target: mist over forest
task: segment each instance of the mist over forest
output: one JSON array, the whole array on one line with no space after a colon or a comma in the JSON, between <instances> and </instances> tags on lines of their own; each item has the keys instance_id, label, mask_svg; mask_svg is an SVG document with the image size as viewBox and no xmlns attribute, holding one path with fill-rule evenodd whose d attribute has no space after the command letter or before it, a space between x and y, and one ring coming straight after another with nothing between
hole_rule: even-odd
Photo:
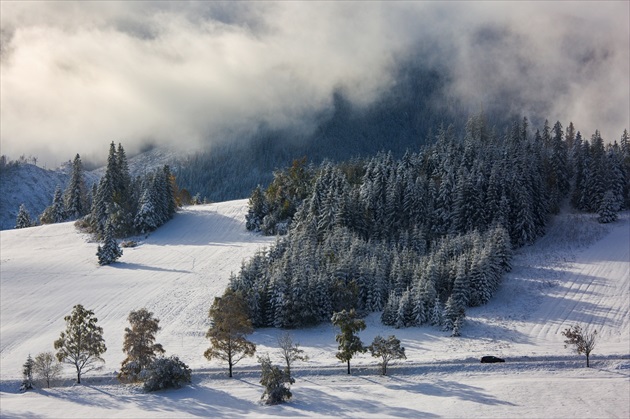
<instances>
[{"instance_id":1,"label":"mist over forest","mask_svg":"<svg viewBox=\"0 0 630 419\"><path fill-rule=\"evenodd\" d=\"M0 81L2 154L15 158L21 155L36 155L41 165L54 167L80 153L87 167L105 163L103 151L111 141L123 142L130 156L154 146L169 147L215 162L234 152L258 162L248 173L290 164L291 159L306 155L315 162L325 157L339 159L386 149L398 153L430 140L430 130L442 123L462 126L469 115L483 110L501 131L509 118L527 116L535 127L545 120L575 121L586 136L599 129L606 141L614 141L629 124L628 4L623 2L539 2L393 3L188 2L140 2L5 2L1 3ZM212 199L240 196L241 192L217 186Z\"/></svg>"}]
</instances>

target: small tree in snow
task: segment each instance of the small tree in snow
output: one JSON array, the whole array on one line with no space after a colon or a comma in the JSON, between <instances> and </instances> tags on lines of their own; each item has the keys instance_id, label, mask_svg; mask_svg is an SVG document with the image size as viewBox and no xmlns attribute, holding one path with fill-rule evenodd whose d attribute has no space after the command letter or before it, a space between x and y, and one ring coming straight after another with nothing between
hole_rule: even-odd
<instances>
[{"instance_id":1,"label":"small tree in snow","mask_svg":"<svg viewBox=\"0 0 630 419\"><path fill-rule=\"evenodd\" d=\"M298 343L294 343L291 334L286 332L278 337L278 343L280 350L281 357L285 361L286 365L286 371L289 376L291 375L291 366L294 361L308 361L308 356L304 354L304 350L300 349Z\"/></svg>"},{"instance_id":2,"label":"small tree in snow","mask_svg":"<svg viewBox=\"0 0 630 419\"><path fill-rule=\"evenodd\" d=\"M144 390L148 392L161 390L171 388L179 388L183 385L191 382L191 369L175 355L167 358L163 357L159 357L152 362L144 373Z\"/></svg>"},{"instance_id":3,"label":"small tree in snow","mask_svg":"<svg viewBox=\"0 0 630 419\"><path fill-rule=\"evenodd\" d=\"M350 312L344 311L334 313L331 319L333 325L340 328L340 333L336 335L336 341L339 343L338 348L339 350L336 356L341 362L347 362L347 373L351 374L350 365L350 361L356 353L363 353L367 350L356 333L365 329L365 322L361 319L356 318L356 313L353 308Z\"/></svg>"},{"instance_id":4,"label":"small tree in snow","mask_svg":"<svg viewBox=\"0 0 630 419\"><path fill-rule=\"evenodd\" d=\"M597 331L595 330L592 332L582 329L579 325L576 325L571 328L566 328L561 334L567 338L565 341L565 348L570 345L574 345L578 354L584 354L586 357L586 366L590 368L589 359L591 354L595 346L597 338Z\"/></svg>"},{"instance_id":5,"label":"small tree in snow","mask_svg":"<svg viewBox=\"0 0 630 419\"><path fill-rule=\"evenodd\" d=\"M51 384L60 374L62 370L62 366L51 351L38 354L35 358L33 367L33 371L38 378L46 383L46 386L49 388Z\"/></svg>"},{"instance_id":6,"label":"small tree in snow","mask_svg":"<svg viewBox=\"0 0 630 419\"><path fill-rule=\"evenodd\" d=\"M154 318L152 313L144 308L137 311L132 311L127 318L132 328L125 328L125 333L123 345L123 351L128 355L122 363L121 370L118 375L119 380L125 380L136 381L140 379L142 371L148 368L151 363L155 360L157 353L162 354L165 352L161 344L154 343L155 339L155 334L160 330L159 323L159 319Z\"/></svg>"},{"instance_id":7,"label":"small tree in snow","mask_svg":"<svg viewBox=\"0 0 630 419\"><path fill-rule=\"evenodd\" d=\"M30 227L32 226L32 223L30 215L24 204L21 204L19 208L18 214L16 218L16 224L15 228L18 229Z\"/></svg>"},{"instance_id":8,"label":"small tree in snow","mask_svg":"<svg viewBox=\"0 0 630 419\"><path fill-rule=\"evenodd\" d=\"M373 357L381 358L381 369L382 375L386 375L387 371L387 367L390 361L396 359L406 359L405 348L400 346L400 340L393 335L392 335L385 339L379 335L375 337L371 345L368 347Z\"/></svg>"},{"instance_id":9,"label":"small tree in snow","mask_svg":"<svg viewBox=\"0 0 630 419\"><path fill-rule=\"evenodd\" d=\"M273 365L268 355L265 355L258 358L261 365L261 378L260 383L266 388L261 398L262 399L266 398L265 403L269 405L273 405L282 403L292 397L292 394L288 386L289 385L295 382L287 370L283 370L277 366Z\"/></svg>"},{"instance_id":10,"label":"small tree in snow","mask_svg":"<svg viewBox=\"0 0 630 419\"><path fill-rule=\"evenodd\" d=\"M33 389L33 371L34 361L29 353L27 360L23 365L23 380L20 387L20 391L25 391Z\"/></svg>"},{"instance_id":11,"label":"small tree in snow","mask_svg":"<svg viewBox=\"0 0 630 419\"><path fill-rule=\"evenodd\" d=\"M54 348L58 350L56 356L59 361L75 366L77 374L77 383L81 384L81 377L84 373L101 368L104 361L101 356L107 349L104 342L103 335L103 329L97 325L98 319L94 316L94 312L90 310L86 310L81 304L74 306L72 313L64 318L66 322L66 331L61 333L60 338L54 342Z\"/></svg>"},{"instance_id":12,"label":"small tree in snow","mask_svg":"<svg viewBox=\"0 0 630 419\"><path fill-rule=\"evenodd\" d=\"M97 254L99 265L107 265L115 261L122 256L123 252L116 240L113 233L113 229L110 223L108 223L105 233L103 246L98 245L96 256Z\"/></svg>"}]
</instances>

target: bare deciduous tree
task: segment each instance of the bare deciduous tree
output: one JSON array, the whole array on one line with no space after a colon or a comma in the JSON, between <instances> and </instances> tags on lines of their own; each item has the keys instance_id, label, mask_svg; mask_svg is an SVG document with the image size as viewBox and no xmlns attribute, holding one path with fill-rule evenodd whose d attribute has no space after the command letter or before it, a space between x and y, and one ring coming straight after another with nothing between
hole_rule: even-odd
<instances>
[{"instance_id":1,"label":"bare deciduous tree","mask_svg":"<svg viewBox=\"0 0 630 419\"><path fill-rule=\"evenodd\" d=\"M62 366L55 357L53 353L49 351L50 352L44 352L37 355L34 360L33 371L39 379L45 382L48 388L50 388L51 383L59 376L62 370Z\"/></svg>"},{"instance_id":2,"label":"bare deciduous tree","mask_svg":"<svg viewBox=\"0 0 630 419\"><path fill-rule=\"evenodd\" d=\"M591 354L595 346L597 338L597 331L595 330L591 332L583 329L578 325L576 325L571 328L566 328L561 334L567 338L565 341L565 348L570 345L574 345L578 354L584 354L586 358L587 367L590 367L589 360Z\"/></svg>"},{"instance_id":3,"label":"bare deciduous tree","mask_svg":"<svg viewBox=\"0 0 630 419\"><path fill-rule=\"evenodd\" d=\"M289 376L291 375L291 366L294 361L308 361L308 356L304 354L304 350L299 348L299 343L294 342L290 333L286 332L278 337L278 343L282 359L286 362L286 371Z\"/></svg>"}]
</instances>

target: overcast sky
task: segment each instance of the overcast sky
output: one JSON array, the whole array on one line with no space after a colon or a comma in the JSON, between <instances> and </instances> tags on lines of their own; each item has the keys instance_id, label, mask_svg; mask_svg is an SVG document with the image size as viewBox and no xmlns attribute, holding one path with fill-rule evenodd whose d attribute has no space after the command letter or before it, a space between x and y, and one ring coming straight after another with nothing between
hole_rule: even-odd
<instances>
[{"instance_id":1,"label":"overcast sky","mask_svg":"<svg viewBox=\"0 0 630 419\"><path fill-rule=\"evenodd\" d=\"M368 104L393 83L395 65L419 52L418 45L431 44L430 52L421 58L429 64L441 62L453 81L447 90L474 107L495 102L517 91L516 111L530 118L543 108L551 121L574 122L588 139L597 127L606 140L618 140L624 128L630 128L630 64L629 1L437 2L237 2L233 3L146 1L16 2L0 1L1 30L0 55L0 128L1 152L12 158L32 154L51 167L80 153L88 158L105 155L110 141L122 142L129 154L149 142L191 147L228 137L234 140L263 122L273 127L308 127L309 116L331 106L333 90L342 88L356 104Z\"/></svg>"}]
</instances>

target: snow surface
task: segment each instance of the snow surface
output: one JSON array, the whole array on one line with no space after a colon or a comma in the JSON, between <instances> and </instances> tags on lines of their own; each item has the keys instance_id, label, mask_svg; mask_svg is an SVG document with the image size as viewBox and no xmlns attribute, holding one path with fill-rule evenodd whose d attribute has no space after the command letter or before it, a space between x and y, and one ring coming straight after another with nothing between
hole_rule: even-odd
<instances>
[{"instance_id":1,"label":"snow surface","mask_svg":"<svg viewBox=\"0 0 630 419\"><path fill-rule=\"evenodd\" d=\"M469 310L462 337L452 338L446 333L431 327L396 329L380 325L378 312L369 316L362 340L369 344L375 335L395 334L406 348L408 360L395 362L388 377L379 376L375 358L362 354L352 361L353 376L345 375L345 366L336 360L335 330L330 324L290 332L312 360L295 365L296 383L292 388L294 397L288 404L272 407L260 405L261 389L256 358L245 359L235 367L235 379L226 378L226 365L205 360L207 313L214 297L222 293L232 272L237 272L243 260L275 240L245 231L246 200L187 207L157 231L146 237L138 237L138 247L126 248L120 262L100 268L95 257L97 244L67 223L0 232L0 416L5 417L413 417L630 417L630 220L626 211L615 224L599 225L592 216L565 213L554 219L546 236L536 244L520 250L496 297L487 305ZM84 375L82 385L73 385L74 372L67 366L63 381L56 387L19 394L21 367L28 355L53 350L52 343L66 327L63 319L76 303L94 311L108 346L105 369ZM176 354L193 369L193 384L183 389L144 395L138 387L118 384L114 375L124 357L122 342L129 312L144 307L154 312L162 327L156 338L170 354ZM590 369L584 368L584 358L564 348L562 330L575 324L597 329L599 338ZM251 337L261 354L267 352L277 361L276 339L283 330L259 329ZM479 364L481 355L496 355L506 358L506 364Z\"/></svg>"}]
</instances>

